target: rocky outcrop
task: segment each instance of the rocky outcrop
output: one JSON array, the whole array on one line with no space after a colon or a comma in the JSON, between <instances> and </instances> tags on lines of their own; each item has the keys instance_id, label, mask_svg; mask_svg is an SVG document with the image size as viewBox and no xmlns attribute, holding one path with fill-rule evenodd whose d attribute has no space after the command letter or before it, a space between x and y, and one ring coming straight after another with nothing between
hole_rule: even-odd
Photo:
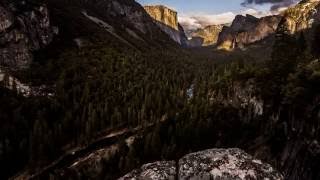
<instances>
[{"instance_id":1,"label":"rocky outcrop","mask_svg":"<svg viewBox=\"0 0 320 180\"><path fill-rule=\"evenodd\" d=\"M51 26L47 7L45 4L41 4L31 3L27 1L6 1L6 0L0 3L0 65L3 66L9 67L12 69L19 69L28 67L32 61L33 57L32 52L40 49L48 45L52 41L54 34L58 32L58 29Z\"/></svg>"},{"instance_id":2,"label":"rocky outcrop","mask_svg":"<svg viewBox=\"0 0 320 180\"><path fill-rule=\"evenodd\" d=\"M159 161L161 162L157 162L143 165L140 169L133 170L133 171L126 175L118 179L120 180L139 179L161 180L175 180L176 174L177 176L176 166L176 162L174 161Z\"/></svg>"},{"instance_id":3,"label":"rocky outcrop","mask_svg":"<svg viewBox=\"0 0 320 180\"><path fill-rule=\"evenodd\" d=\"M253 16L249 15L243 16L238 14L230 27L224 26L219 36L217 44L218 45L218 49L231 50L238 47L243 47L250 44L260 41L272 35L276 32L278 25L282 17L277 15L273 16L269 16L265 17L259 19Z\"/></svg>"},{"instance_id":4,"label":"rocky outcrop","mask_svg":"<svg viewBox=\"0 0 320 180\"><path fill-rule=\"evenodd\" d=\"M143 165L140 169L134 170L120 179L120 180L137 179L173 179L177 177L182 180L193 179L203 180L212 179L226 179L230 180L251 179L266 179L279 180L283 179L283 176L269 165L264 163L261 161L256 159L239 149L212 149L186 155L179 160L177 167L179 171L176 170L176 163L173 161L169 161L159 162Z\"/></svg>"},{"instance_id":5,"label":"rocky outcrop","mask_svg":"<svg viewBox=\"0 0 320 180\"><path fill-rule=\"evenodd\" d=\"M12 76L8 73L0 68L0 83L1 87L11 90L16 93L26 97L35 96L40 96L51 97L54 95L51 90L51 92L49 92L49 88L48 87L44 85L40 86L32 86L28 84L26 84L22 82L18 79L16 77Z\"/></svg>"},{"instance_id":6,"label":"rocky outcrop","mask_svg":"<svg viewBox=\"0 0 320 180\"><path fill-rule=\"evenodd\" d=\"M299 3L299 4L286 10L277 30L277 40L282 41L286 36L293 37L297 39L304 39L306 43L305 47L308 52L317 56L319 56L320 52L318 45L320 41L319 35L320 25L320 0L306 0ZM302 34L303 34L303 38L300 38Z\"/></svg>"},{"instance_id":7,"label":"rocky outcrop","mask_svg":"<svg viewBox=\"0 0 320 180\"><path fill-rule=\"evenodd\" d=\"M177 12L164 6L160 5L155 5L157 6L146 6L144 7L147 13L154 19L156 24L160 27L161 30L168 34L170 38L181 45L186 46L187 38L184 32L183 28L178 22Z\"/></svg>"},{"instance_id":8,"label":"rocky outcrop","mask_svg":"<svg viewBox=\"0 0 320 180\"><path fill-rule=\"evenodd\" d=\"M294 34L298 32L304 31L311 28L315 25L319 24L320 22L320 1L318 0L304 0L306 1L302 1L297 5L293 7L292 7L285 11L283 18L280 24L279 25L279 31L290 34Z\"/></svg>"},{"instance_id":9,"label":"rocky outcrop","mask_svg":"<svg viewBox=\"0 0 320 180\"><path fill-rule=\"evenodd\" d=\"M52 22L59 27L60 31L59 35L62 40L61 44L70 44L70 41L77 44L77 46L82 47L87 44L95 44L98 42L106 42L115 46L137 48L141 49L153 47L166 46L170 46L175 43L162 31L155 24L153 19L149 16L141 5L134 0L116 0L98 1L76 0L48 0L48 6L50 11Z\"/></svg>"},{"instance_id":10,"label":"rocky outcrop","mask_svg":"<svg viewBox=\"0 0 320 180\"><path fill-rule=\"evenodd\" d=\"M0 3L0 65L16 69L20 69L28 67L33 59L33 52L46 47L53 39L54 35L59 33L59 38L62 44L70 44L69 39L76 41L77 45L81 47L85 44L80 42L87 42L87 37L94 39L109 39L114 38L114 40L132 47L138 46L142 44L149 44L156 45L170 44L170 39L165 37L165 34L155 27L153 21L139 4L134 1L114 1L116 0L108 1L94 2L81 0L77 1L72 0L68 1L56 0L49 0L44 3L37 1L23 0L25 1L13 1L5 0ZM180 34L175 34L177 41L182 42ZM175 31L182 32L179 27L176 23ZM72 13L69 9L73 9Z\"/></svg>"},{"instance_id":11,"label":"rocky outcrop","mask_svg":"<svg viewBox=\"0 0 320 180\"><path fill-rule=\"evenodd\" d=\"M195 39L201 38L203 39L203 43L199 45L201 46L205 46L214 45L217 43L219 35L223 28L223 25L212 25L199 29L196 30L191 33L190 34L191 38L192 36L192 40ZM193 42L192 44L194 44Z\"/></svg>"}]
</instances>

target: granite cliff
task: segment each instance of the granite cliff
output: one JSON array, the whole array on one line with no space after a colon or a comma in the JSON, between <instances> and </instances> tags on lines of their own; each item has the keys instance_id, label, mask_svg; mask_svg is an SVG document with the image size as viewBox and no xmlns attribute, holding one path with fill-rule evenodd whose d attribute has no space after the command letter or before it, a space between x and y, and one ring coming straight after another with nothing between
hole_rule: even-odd
<instances>
[{"instance_id":1,"label":"granite cliff","mask_svg":"<svg viewBox=\"0 0 320 180\"><path fill-rule=\"evenodd\" d=\"M308 51L313 54L320 55L320 51L318 47L318 43L320 42L319 34L320 28L320 0L306 0L301 2L295 6L290 8L285 12L277 30L277 40L282 41L285 36L294 37L297 39L303 35L303 38L306 42L306 47Z\"/></svg>"},{"instance_id":2,"label":"granite cliff","mask_svg":"<svg viewBox=\"0 0 320 180\"><path fill-rule=\"evenodd\" d=\"M184 32L183 28L178 22L177 12L162 5L157 5L155 6L144 6L145 9L148 14L153 18L155 22L160 28L163 31L169 35L169 37L179 44L183 46L187 46L187 38Z\"/></svg>"},{"instance_id":3,"label":"granite cliff","mask_svg":"<svg viewBox=\"0 0 320 180\"><path fill-rule=\"evenodd\" d=\"M110 41L130 47L153 46L170 45L170 39L165 36L159 29L154 27L154 22L139 4L134 1L104 1L99 3L81 0L79 1L64 1L60 0L38 1L32 1L28 0L22 1L11 1L5 0L0 3L0 65L14 69L21 69L29 67L33 60L34 52L45 48L56 38L59 42L54 43L65 45L73 42L78 46L83 46L89 42L95 43L98 41ZM179 30L180 28L177 23L174 30Z\"/></svg>"},{"instance_id":4,"label":"granite cliff","mask_svg":"<svg viewBox=\"0 0 320 180\"><path fill-rule=\"evenodd\" d=\"M32 61L33 57L33 52L42 48L48 45L53 39L54 35L58 33L58 28L51 26L48 9L46 5L42 3L29 3L26 1L9 1L5 0L0 2L0 66L8 67L12 70L22 69L28 67Z\"/></svg>"},{"instance_id":5,"label":"granite cliff","mask_svg":"<svg viewBox=\"0 0 320 180\"><path fill-rule=\"evenodd\" d=\"M281 19L281 16L269 16L261 18L260 19L250 15L243 16L238 14L230 27L224 26L219 36L217 44L219 49L230 50L240 47L241 48L245 46L262 40L272 35L276 32L278 25Z\"/></svg>"},{"instance_id":6,"label":"granite cliff","mask_svg":"<svg viewBox=\"0 0 320 180\"><path fill-rule=\"evenodd\" d=\"M283 18L280 24L279 23L279 27L278 31L281 31L285 33L291 34L295 34L312 28L320 23L320 11L319 13L320 5L320 1L318 0L305 0L301 2L297 5L293 7L292 7L285 11Z\"/></svg>"},{"instance_id":7,"label":"granite cliff","mask_svg":"<svg viewBox=\"0 0 320 180\"><path fill-rule=\"evenodd\" d=\"M170 39L166 37L165 33L164 33L156 27L153 21L140 4L133 0L112 0L95 2L97 1L75 0L64 1L62 0L49 0L48 5L51 12L51 19L53 19L53 23L58 25L61 30L60 39L65 40L81 42L86 42L88 41L93 43L102 42L111 42L115 44L118 44L123 47L140 48L164 46L168 45L169 46L173 44Z\"/></svg>"},{"instance_id":8,"label":"granite cliff","mask_svg":"<svg viewBox=\"0 0 320 180\"><path fill-rule=\"evenodd\" d=\"M163 23L163 24L168 26L176 30L180 30L178 28L178 21L177 12L166 7L161 5L157 5L159 6L144 6L144 8L151 17L155 19L155 20Z\"/></svg>"}]
</instances>

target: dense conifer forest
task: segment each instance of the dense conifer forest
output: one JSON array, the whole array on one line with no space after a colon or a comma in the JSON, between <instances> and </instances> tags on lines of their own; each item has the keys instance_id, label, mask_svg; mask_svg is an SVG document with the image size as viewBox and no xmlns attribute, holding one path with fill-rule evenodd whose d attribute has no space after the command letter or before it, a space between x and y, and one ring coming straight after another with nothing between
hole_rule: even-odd
<instances>
[{"instance_id":1,"label":"dense conifer forest","mask_svg":"<svg viewBox=\"0 0 320 180\"><path fill-rule=\"evenodd\" d=\"M158 27L141 6L134 1L123 0L93 1L81 0L55 1L29 0L25 3L6 1L0 3L0 10L7 10L8 14L0 12L3 22L16 21L7 27L0 23L0 58L4 57L9 50L13 52L14 60L30 60L30 66L23 68L0 65L0 138L0 179L16 178L25 179L116 179L145 163L163 160L176 160L189 153L211 148L240 148L259 159L270 164L282 173L285 179L320 179L320 173L320 113L320 70L319 25L290 34L279 26L277 31L261 41L227 51L218 50L211 46L194 48L182 47L174 41ZM100 149L109 149L115 150L111 156L101 157L102 166L90 167L90 163L82 166L78 169L66 168L79 162ZM310 1L302 1L297 7L287 10L288 14L299 20L301 7ZM41 45L40 41L48 38L49 44ZM22 48L23 54L15 53L18 48ZM21 86L31 92L27 93L20 90ZM307 14L315 12L306 9ZM94 168L101 173L95 173ZM6 61L11 58L8 54Z\"/></svg>"},{"instance_id":2,"label":"dense conifer forest","mask_svg":"<svg viewBox=\"0 0 320 180\"><path fill-rule=\"evenodd\" d=\"M154 159L154 157L173 158L190 151L215 145L223 147L240 146L249 149L249 143L259 136L266 135L270 137L271 147L276 152L290 132L284 126L296 127L294 119L305 118L301 112L309 112L308 104L312 104L319 91L320 77L320 63L306 51L303 34L298 38L282 36L275 44L271 61L261 62L251 59L226 60L221 61L210 58L201 58L194 56L185 50L177 49L169 50L150 50L147 54L130 49L122 50L101 45L93 45L80 49L70 49L57 58L44 62L36 61L29 70L25 70L23 78L36 84L45 84L49 87L45 90L52 92L51 96L35 96L25 97L18 93L1 88L0 99L1 133L0 150L1 168L6 170L7 174L0 175L11 175L26 165L36 167L47 164L72 147L88 144L103 133L113 129L147 127L151 124L157 126L151 135L146 136L144 148L145 159ZM245 88L251 86L251 93L265 102L264 115L260 114L249 105L237 105L237 95L239 87ZM309 132L307 124L301 131L304 136L319 137L318 131ZM270 117L274 111L279 111L282 121L274 125ZM313 114L307 113L310 124L317 123ZM19 161L19 166L11 164ZM288 55L289 50L292 54Z\"/></svg>"}]
</instances>

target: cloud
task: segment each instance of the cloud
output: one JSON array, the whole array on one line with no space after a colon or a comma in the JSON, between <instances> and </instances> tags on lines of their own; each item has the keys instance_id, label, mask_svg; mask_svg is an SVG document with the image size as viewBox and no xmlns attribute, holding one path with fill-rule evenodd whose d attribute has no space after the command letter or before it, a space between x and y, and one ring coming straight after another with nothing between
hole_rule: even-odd
<instances>
[{"instance_id":1,"label":"cloud","mask_svg":"<svg viewBox=\"0 0 320 180\"><path fill-rule=\"evenodd\" d=\"M272 11L276 11L276 12L288 7L299 2L301 0L246 0L241 4L246 7L249 5L258 5L267 4L271 4L270 10Z\"/></svg>"},{"instance_id":2,"label":"cloud","mask_svg":"<svg viewBox=\"0 0 320 180\"><path fill-rule=\"evenodd\" d=\"M205 14L201 13L190 15L183 15L179 16L179 21L182 26L184 26L185 29L195 29L204 27L210 25L218 24L222 24L230 22L234 19L235 15L234 13L230 12L224 12L226 13L218 14Z\"/></svg>"},{"instance_id":3,"label":"cloud","mask_svg":"<svg viewBox=\"0 0 320 180\"><path fill-rule=\"evenodd\" d=\"M210 14L198 13L190 15L187 15L189 14L179 16L179 23L187 30L192 30L205 27L205 26L212 25L216 25L230 23L232 22L237 14L243 14L241 15L249 14L257 17L261 17L269 15L273 14L272 13L268 11L268 12L259 11L255 9L251 8L246 8L248 9L245 9L241 12L236 14L232 12L227 12L219 14Z\"/></svg>"},{"instance_id":4,"label":"cloud","mask_svg":"<svg viewBox=\"0 0 320 180\"><path fill-rule=\"evenodd\" d=\"M280 3L286 1L292 1L290 0L244 0L246 1L242 3L243 5L250 4L258 4L273 3Z\"/></svg>"},{"instance_id":5,"label":"cloud","mask_svg":"<svg viewBox=\"0 0 320 180\"><path fill-rule=\"evenodd\" d=\"M290 6L299 2L301 0L242 0L245 1L241 5L245 8L240 12L236 13L232 12L226 12L219 14L213 14L199 13L187 14L179 15L179 23L183 26L185 30L192 30L205 27L205 26L222 24L231 23L237 14L241 14L243 15L248 14L252 15L256 17L261 17L265 16L278 14L286 9ZM263 5L263 9L257 6Z\"/></svg>"}]
</instances>

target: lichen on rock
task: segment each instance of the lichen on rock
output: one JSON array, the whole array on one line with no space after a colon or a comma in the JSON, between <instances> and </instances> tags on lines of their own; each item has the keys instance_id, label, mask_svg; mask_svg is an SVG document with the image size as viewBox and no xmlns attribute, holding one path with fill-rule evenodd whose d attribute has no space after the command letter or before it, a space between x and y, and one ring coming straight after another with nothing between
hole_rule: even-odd
<instances>
[{"instance_id":1,"label":"lichen on rock","mask_svg":"<svg viewBox=\"0 0 320 180\"><path fill-rule=\"evenodd\" d=\"M142 180L169 179L169 180L177 178L181 180L211 180L209 179L219 180L223 179L228 180L244 180L248 179L253 180L267 179L272 180L282 180L283 176L269 165L259 160L255 159L250 155L239 149L210 149L207 150L189 154L181 158L177 164L177 170L175 161L163 161L144 165L140 168L135 170L120 178L119 180L137 179Z\"/></svg>"},{"instance_id":2,"label":"lichen on rock","mask_svg":"<svg viewBox=\"0 0 320 180\"><path fill-rule=\"evenodd\" d=\"M118 180L127 180L132 179L145 180L149 179L156 180L174 180L176 176L176 168L175 161L161 161L157 162L144 165L139 169L134 170Z\"/></svg>"},{"instance_id":3,"label":"lichen on rock","mask_svg":"<svg viewBox=\"0 0 320 180\"><path fill-rule=\"evenodd\" d=\"M243 151L239 149L212 149L190 154L185 156L179 160L179 179L183 180L190 179L227 179L231 180L246 179L283 179L280 173L276 171L268 164L263 163L259 160L254 159L253 157Z\"/></svg>"}]
</instances>

